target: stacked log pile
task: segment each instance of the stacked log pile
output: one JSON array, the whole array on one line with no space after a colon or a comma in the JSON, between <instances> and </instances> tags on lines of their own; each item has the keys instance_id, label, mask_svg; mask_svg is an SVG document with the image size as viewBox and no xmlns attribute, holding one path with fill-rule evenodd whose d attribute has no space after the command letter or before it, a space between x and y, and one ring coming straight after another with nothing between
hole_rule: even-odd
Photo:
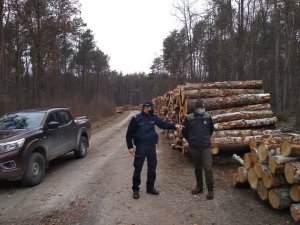
<instances>
[{"instance_id":1,"label":"stacked log pile","mask_svg":"<svg viewBox=\"0 0 300 225\"><path fill-rule=\"evenodd\" d=\"M175 89L164 94L164 95L153 100L156 105L158 105L157 113L164 116L168 122L173 121L177 123L181 123L187 114L192 113L196 102L200 99L204 102L205 108L212 117L215 127L215 131L212 137L212 150L213 154L217 154L221 149L225 151L244 148L249 148L250 140L261 141L264 136L278 133L279 131L275 129L275 124L277 120L272 111L269 103L270 99L270 93L264 93L261 80L254 80L250 81L230 81L207 83L188 84L179 86ZM179 135L171 134L167 131L167 135L173 148L181 149L183 153L188 153L188 143Z\"/></svg>"},{"instance_id":2,"label":"stacked log pile","mask_svg":"<svg viewBox=\"0 0 300 225\"><path fill-rule=\"evenodd\" d=\"M236 185L247 184L258 193L261 200L269 202L274 209L281 209L290 207L290 211L293 218L296 221L300 220L300 135L288 133L279 133L265 136L259 141L251 141L251 152L244 155L243 159L234 154L234 157L242 166L238 168L236 173L234 176L234 182Z\"/></svg>"}]
</instances>

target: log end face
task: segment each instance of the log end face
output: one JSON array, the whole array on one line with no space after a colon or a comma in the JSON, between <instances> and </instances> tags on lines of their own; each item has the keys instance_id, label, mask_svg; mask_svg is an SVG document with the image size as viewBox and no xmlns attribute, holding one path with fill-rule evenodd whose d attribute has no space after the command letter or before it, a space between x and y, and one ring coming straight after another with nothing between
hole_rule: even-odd
<instances>
[{"instance_id":1,"label":"log end face","mask_svg":"<svg viewBox=\"0 0 300 225\"><path fill-rule=\"evenodd\" d=\"M289 141L288 140L284 140L281 145L280 151L281 149L281 155L284 156L290 156L291 152L291 145Z\"/></svg>"},{"instance_id":2,"label":"log end face","mask_svg":"<svg viewBox=\"0 0 300 225\"><path fill-rule=\"evenodd\" d=\"M299 221L300 219L300 204L292 204L290 208L290 211L291 215L294 220L295 221Z\"/></svg>"}]
</instances>

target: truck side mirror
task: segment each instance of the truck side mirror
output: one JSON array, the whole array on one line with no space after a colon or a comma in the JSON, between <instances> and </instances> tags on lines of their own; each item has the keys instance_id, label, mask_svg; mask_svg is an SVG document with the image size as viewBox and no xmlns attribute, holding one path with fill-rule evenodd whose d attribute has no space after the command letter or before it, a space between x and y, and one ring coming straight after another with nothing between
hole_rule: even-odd
<instances>
[{"instance_id":1,"label":"truck side mirror","mask_svg":"<svg viewBox=\"0 0 300 225\"><path fill-rule=\"evenodd\" d=\"M47 126L48 129L54 129L58 127L59 125L59 123L55 121L52 121L48 123Z\"/></svg>"}]
</instances>

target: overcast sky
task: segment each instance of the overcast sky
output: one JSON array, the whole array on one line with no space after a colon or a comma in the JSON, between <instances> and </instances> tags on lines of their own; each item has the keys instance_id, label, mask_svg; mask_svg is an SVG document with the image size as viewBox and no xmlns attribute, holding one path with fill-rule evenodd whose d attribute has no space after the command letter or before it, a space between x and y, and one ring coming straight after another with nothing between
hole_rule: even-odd
<instances>
[{"instance_id":1,"label":"overcast sky","mask_svg":"<svg viewBox=\"0 0 300 225\"><path fill-rule=\"evenodd\" d=\"M110 65L112 70L115 70L124 74L138 72L150 72L150 67L154 58L160 55L163 45L163 40L169 35L172 30L181 28L176 19L172 14L175 11L173 6L176 0L78 0L81 4L82 18L86 22L88 27L93 31L97 45L104 53L110 56Z\"/></svg>"}]
</instances>

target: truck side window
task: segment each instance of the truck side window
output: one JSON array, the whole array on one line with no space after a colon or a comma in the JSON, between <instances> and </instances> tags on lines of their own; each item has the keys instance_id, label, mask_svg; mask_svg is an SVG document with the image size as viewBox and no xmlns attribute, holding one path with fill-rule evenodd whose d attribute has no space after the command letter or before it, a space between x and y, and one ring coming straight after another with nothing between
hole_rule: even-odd
<instances>
[{"instance_id":1,"label":"truck side window","mask_svg":"<svg viewBox=\"0 0 300 225\"><path fill-rule=\"evenodd\" d=\"M48 117L46 123L47 124L50 122L59 122L56 117L54 113L51 113Z\"/></svg>"},{"instance_id":2,"label":"truck side window","mask_svg":"<svg viewBox=\"0 0 300 225\"><path fill-rule=\"evenodd\" d=\"M59 121L61 125L68 124L70 121L71 123L72 118L71 117L67 111L61 111L57 112L58 116L60 121Z\"/></svg>"}]
</instances>

